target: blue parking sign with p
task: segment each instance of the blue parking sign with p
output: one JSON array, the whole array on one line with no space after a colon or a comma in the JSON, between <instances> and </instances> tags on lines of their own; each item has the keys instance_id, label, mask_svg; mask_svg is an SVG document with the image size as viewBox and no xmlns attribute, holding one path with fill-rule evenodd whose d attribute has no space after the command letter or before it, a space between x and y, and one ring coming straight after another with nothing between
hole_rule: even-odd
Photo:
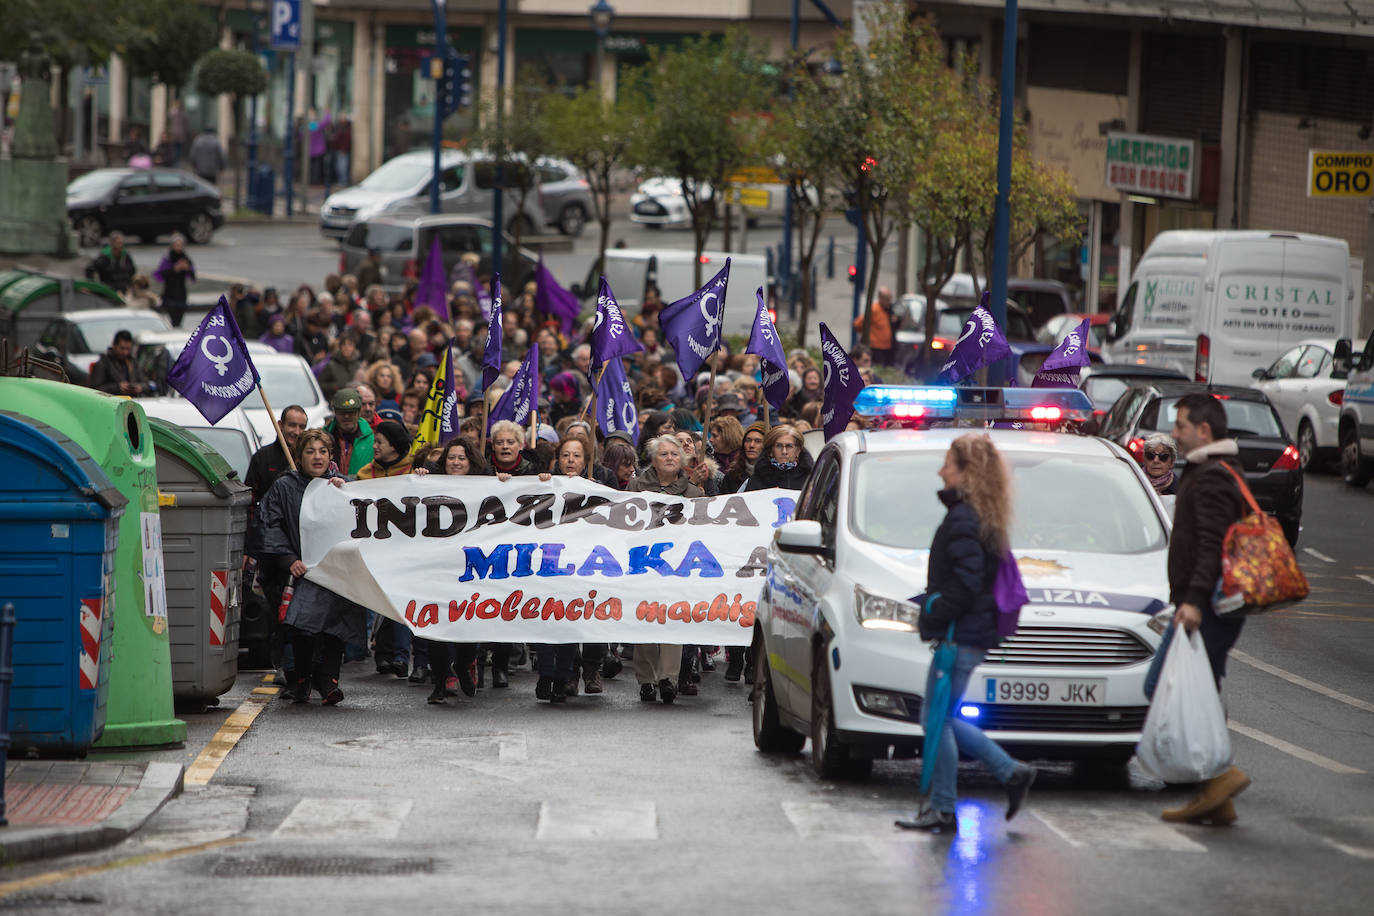
<instances>
[{"instance_id":1,"label":"blue parking sign with p","mask_svg":"<svg viewBox=\"0 0 1374 916\"><path fill-rule=\"evenodd\" d=\"M297 50L300 46L301 21L300 0L271 0L271 32L270 45L274 50Z\"/></svg>"}]
</instances>

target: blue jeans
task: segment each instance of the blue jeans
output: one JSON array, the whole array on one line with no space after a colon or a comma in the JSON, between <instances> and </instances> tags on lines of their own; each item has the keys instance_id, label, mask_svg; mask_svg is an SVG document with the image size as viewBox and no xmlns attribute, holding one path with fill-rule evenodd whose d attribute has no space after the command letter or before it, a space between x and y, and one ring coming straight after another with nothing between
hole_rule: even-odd
<instances>
[{"instance_id":1,"label":"blue jeans","mask_svg":"<svg viewBox=\"0 0 1374 916\"><path fill-rule=\"evenodd\" d=\"M971 672L984 658L985 650L977 647L959 646L951 678L950 702L936 755L933 761L923 761L923 766L934 766L929 806L938 811L952 813L955 809L959 752L983 763L1000 783L1004 783L1011 777L1017 762L974 725L958 716L957 712ZM928 674L925 697L933 695L936 678L946 676L932 665ZM922 725L926 725L929 705L922 705Z\"/></svg>"}]
</instances>

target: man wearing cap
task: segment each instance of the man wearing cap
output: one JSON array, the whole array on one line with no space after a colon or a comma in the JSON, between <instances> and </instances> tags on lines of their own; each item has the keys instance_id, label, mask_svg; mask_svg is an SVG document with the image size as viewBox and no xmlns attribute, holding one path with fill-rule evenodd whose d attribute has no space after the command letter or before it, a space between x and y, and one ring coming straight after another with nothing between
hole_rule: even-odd
<instances>
[{"instance_id":1,"label":"man wearing cap","mask_svg":"<svg viewBox=\"0 0 1374 916\"><path fill-rule=\"evenodd\" d=\"M352 388L342 388L333 395L330 403L336 417L324 428L333 436L336 443L336 463L341 472L350 476L357 475L361 469L374 460L374 436L371 427L361 419L362 400L357 390Z\"/></svg>"}]
</instances>

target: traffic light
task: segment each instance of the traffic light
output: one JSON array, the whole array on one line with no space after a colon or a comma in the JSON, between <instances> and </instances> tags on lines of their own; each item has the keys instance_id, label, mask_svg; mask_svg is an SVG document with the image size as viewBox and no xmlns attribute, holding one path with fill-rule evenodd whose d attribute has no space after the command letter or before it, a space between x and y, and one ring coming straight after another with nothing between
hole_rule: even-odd
<instances>
[{"instance_id":1,"label":"traffic light","mask_svg":"<svg viewBox=\"0 0 1374 916\"><path fill-rule=\"evenodd\" d=\"M851 283L855 283L859 282L858 270L856 265L850 264L848 267L848 276Z\"/></svg>"},{"instance_id":2,"label":"traffic light","mask_svg":"<svg viewBox=\"0 0 1374 916\"><path fill-rule=\"evenodd\" d=\"M472 72L470 68L470 58L466 55L450 53L445 59L444 74L439 88L438 99L442 118L446 118L458 110L470 108L472 104Z\"/></svg>"}]
</instances>

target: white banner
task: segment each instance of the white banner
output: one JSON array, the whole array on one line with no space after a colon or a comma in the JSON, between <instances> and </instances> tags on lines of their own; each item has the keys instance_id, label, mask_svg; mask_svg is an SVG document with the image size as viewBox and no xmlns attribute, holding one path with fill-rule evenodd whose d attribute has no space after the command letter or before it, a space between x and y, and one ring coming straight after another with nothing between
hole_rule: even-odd
<instances>
[{"instance_id":1,"label":"white banner","mask_svg":"<svg viewBox=\"0 0 1374 916\"><path fill-rule=\"evenodd\" d=\"M431 639L461 642L602 642L737 645L749 644L772 531L791 516L796 494L778 489L700 499L616 491L584 479L520 477L501 483L492 478L431 475L356 481L338 488L317 480L307 487L299 521L307 578L389 618L406 622L415 634Z\"/></svg>"}]
</instances>

